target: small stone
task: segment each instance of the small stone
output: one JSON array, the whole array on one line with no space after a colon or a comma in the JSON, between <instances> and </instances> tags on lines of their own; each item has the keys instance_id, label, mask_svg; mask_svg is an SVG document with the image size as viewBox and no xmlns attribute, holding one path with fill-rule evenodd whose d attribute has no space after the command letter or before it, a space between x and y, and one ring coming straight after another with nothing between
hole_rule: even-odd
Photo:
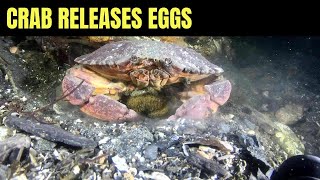
<instances>
[{"instance_id":1,"label":"small stone","mask_svg":"<svg viewBox=\"0 0 320 180\"><path fill-rule=\"evenodd\" d=\"M4 179L2 180L8 179L10 171L9 172L9 167L8 167L4 165L0 164L0 178L1 180Z\"/></svg>"},{"instance_id":2,"label":"small stone","mask_svg":"<svg viewBox=\"0 0 320 180\"><path fill-rule=\"evenodd\" d=\"M249 130L248 132L247 130L247 134L251 135L255 135L255 131L251 130Z\"/></svg>"},{"instance_id":3,"label":"small stone","mask_svg":"<svg viewBox=\"0 0 320 180\"><path fill-rule=\"evenodd\" d=\"M75 175L79 174L81 170L79 166L77 165L75 166L74 167L72 170Z\"/></svg>"},{"instance_id":4,"label":"small stone","mask_svg":"<svg viewBox=\"0 0 320 180\"><path fill-rule=\"evenodd\" d=\"M124 177L123 176L124 180L134 180L134 176L130 173L126 172L128 173L124 173L123 175Z\"/></svg>"},{"instance_id":5,"label":"small stone","mask_svg":"<svg viewBox=\"0 0 320 180\"><path fill-rule=\"evenodd\" d=\"M105 144L111 139L109 137L105 137L98 142L100 146L101 144Z\"/></svg>"},{"instance_id":6,"label":"small stone","mask_svg":"<svg viewBox=\"0 0 320 180\"><path fill-rule=\"evenodd\" d=\"M133 176L137 175L137 173L138 173L136 168L130 168L129 171Z\"/></svg>"},{"instance_id":7,"label":"small stone","mask_svg":"<svg viewBox=\"0 0 320 180\"><path fill-rule=\"evenodd\" d=\"M145 173L143 171L139 171L138 176L143 177L145 176Z\"/></svg>"},{"instance_id":8,"label":"small stone","mask_svg":"<svg viewBox=\"0 0 320 180\"><path fill-rule=\"evenodd\" d=\"M153 144L154 145L150 145L146 148L144 153L145 157L146 158L152 160L153 160L157 159L158 153L158 146L157 146Z\"/></svg>"},{"instance_id":9,"label":"small stone","mask_svg":"<svg viewBox=\"0 0 320 180\"><path fill-rule=\"evenodd\" d=\"M12 115L10 116L16 116L20 115L16 112L14 112L10 114Z\"/></svg>"},{"instance_id":10,"label":"small stone","mask_svg":"<svg viewBox=\"0 0 320 180\"><path fill-rule=\"evenodd\" d=\"M3 141L14 134L13 130L4 126L0 126L0 141Z\"/></svg>"},{"instance_id":11,"label":"small stone","mask_svg":"<svg viewBox=\"0 0 320 180\"><path fill-rule=\"evenodd\" d=\"M229 154L231 155L226 155L219 157L217 157L218 162L219 161L227 159L234 159L235 157L235 155L233 155Z\"/></svg>"},{"instance_id":12,"label":"small stone","mask_svg":"<svg viewBox=\"0 0 320 180\"><path fill-rule=\"evenodd\" d=\"M122 177L120 172L116 172L116 174L115 172L113 176L114 180L118 180L119 178L119 180L123 178L120 177Z\"/></svg>"},{"instance_id":13,"label":"small stone","mask_svg":"<svg viewBox=\"0 0 320 180\"><path fill-rule=\"evenodd\" d=\"M302 118L303 114L303 106L296 104L288 104L278 110L275 114L276 117L279 122L286 125L292 125L296 123Z\"/></svg>"},{"instance_id":14,"label":"small stone","mask_svg":"<svg viewBox=\"0 0 320 180\"><path fill-rule=\"evenodd\" d=\"M6 89L5 94L10 94L12 91L12 89ZM6 76L7 76L7 75L6 74Z\"/></svg>"},{"instance_id":15,"label":"small stone","mask_svg":"<svg viewBox=\"0 0 320 180\"><path fill-rule=\"evenodd\" d=\"M28 100L27 99L24 95L22 98L19 99L24 102Z\"/></svg>"},{"instance_id":16,"label":"small stone","mask_svg":"<svg viewBox=\"0 0 320 180\"><path fill-rule=\"evenodd\" d=\"M37 140L33 146L33 148L39 151L51 151L56 145L56 143L49 141L39 137L36 137L36 141Z\"/></svg>"},{"instance_id":17,"label":"small stone","mask_svg":"<svg viewBox=\"0 0 320 180\"><path fill-rule=\"evenodd\" d=\"M269 97L269 91L264 91L262 94L264 95L262 96Z\"/></svg>"},{"instance_id":18,"label":"small stone","mask_svg":"<svg viewBox=\"0 0 320 180\"><path fill-rule=\"evenodd\" d=\"M267 112L268 110L269 112L269 105L267 104L262 104L261 108L262 110Z\"/></svg>"},{"instance_id":19,"label":"small stone","mask_svg":"<svg viewBox=\"0 0 320 180\"><path fill-rule=\"evenodd\" d=\"M13 46L9 48L10 53L15 54L18 52L18 47L17 46Z\"/></svg>"},{"instance_id":20,"label":"small stone","mask_svg":"<svg viewBox=\"0 0 320 180\"><path fill-rule=\"evenodd\" d=\"M162 132L158 132L157 135L159 139L163 139L167 136Z\"/></svg>"},{"instance_id":21,"label":"small stone","mask_svg":"<svg viewBox=\"0 0 320 180\"><path fill-rule=\"evenodd\" d=\"M112 170L106 168L106 169L103 170L102 175L102 179L111 179Z\"/></svg>"},{"instance_id":22,"label":"small stone","mask_svg":"<svg viewBox=\"0 0 320 180\"><path fill-rule=\"evenodd\" d=\"M149 178L155 180L170 180L170 178L163 173L159 172L153 172Z\"/></svg>"},{"instance_id":23,"label":"small stone","mask_svg":"<svg viewBox=\"0 0 320 180\"><path fill-rule=\"evenodd\" d=\"M133 157L131 160L132 163L135 163L136 161L135 157L134 159Z\"/></svg>"},{"instance_id":24,"label":"small stone","mask_svg":"<svg viewBox=\"0 0 320 180\"><path fill-rule=\"evenodd\" d=\"M233 114L228 114L228 118L231 119L233 119L235 115Z\"/></svg>"},{"instance_id":25,"label":"small stone","mask_svg":"<svg viewBox=\"0 0 320 180\"><path fill-rule=\"evenodd\" d=\"M12 178L10 179L13 180L28 180L28 179L25 174L21 174Z\"/></svg>"},{"instance_id":26,"label":"small stone","mask_svg":"<svg viewBox=\"0 0 320 180\"><path fill-rule=\"evenodd\" d=\"M138 160L141 162L145 162L145 159L146 158L142 157Z\"/></svg>"},{"instance_id":27,"label":"small stone","mask_svg":"<svg viewBox=\"0 0 320 180\"><path fill-rule=\"evenodd\" d=\"M115 165L119 171L122 171L127 172L129 170L129 166L127 165L126 160L125 158L122 158L117 155L113 157L112 156L112 160Z\"/></svg>"},{"instance_id":28,"label":"small stone","mask_svg":"<svg viewBox=\"0 0 320 180\"><path fill-rule=\"evenodd\" d=\"M62 158L59 152L55 149L53 153L53 154L56 158L57 159L61 161L62 161Z\"/></svg>"},{"instance_id":29,"label":"small stone","mask_svg":"<svg viewBox=\"0 0 320 180\"><path fill-rule=\"evenodd\" d=\"M77 119L76 118L75 123L81 123L84 122L80 119Z\"/></svg>"},{"instance_id":30,"label":"small stone","mask_svg":"<svg viewBox=\"0 0 320 180\"><path fill-rule=\"evenodd\" d=\"M53 106L53 110L54 110L56 114L60 115L64 114L64 112L60 105L58 104L54 104Z\"/></svg>"}]
</instances>

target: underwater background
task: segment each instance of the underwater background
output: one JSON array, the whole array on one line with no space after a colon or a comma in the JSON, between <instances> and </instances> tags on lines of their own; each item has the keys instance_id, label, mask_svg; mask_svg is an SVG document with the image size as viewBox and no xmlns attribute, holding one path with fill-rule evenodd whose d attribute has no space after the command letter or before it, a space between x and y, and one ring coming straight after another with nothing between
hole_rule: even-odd
<instances>
[{"instance_id":1,"label":"underwater background","mask_svg":"<svg viewBox=\"0 0 320 180\"><path fill-rule=\"evenodd\" d=\"M247 179L251 178L268 179L271 171L279 166L283 161L292 156L304 154L320 156L320 37L314 36L306 37L284 36L176 37L121 37L65 37L61 36L19 37L1 37L0 50L0 179L12 178L33 179L149 179L185 179L189 178L208 179ZM119 123L103 122L82 113L77 106L73 106L64 100L56 101L62 95L61 84L67 70L76 64L74 58L90 53L107 43L134 39L146 39L173 43L183 47L191 48L200 53L212 63L224 69L223 76L231 82L232 88L229 100L207 121L197 121L190 119L179 119L173 122L164 117L140 119L142 121ZM46 126L35 122L41 118L41 122L51 122L55 126ZM131 106L139 106L147 96L141 96L145 98ZM47 108L35 113L34 111L48 104ZM31 115L20 113L23 111L32 111Z\"/></svg>"}]
</instances>

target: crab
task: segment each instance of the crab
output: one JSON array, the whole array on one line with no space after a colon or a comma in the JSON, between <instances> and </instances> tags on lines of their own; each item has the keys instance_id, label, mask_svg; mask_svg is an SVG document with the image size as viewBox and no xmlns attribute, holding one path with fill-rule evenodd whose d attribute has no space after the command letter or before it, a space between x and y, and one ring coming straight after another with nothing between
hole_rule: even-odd
<instances>
[{"instance_id":1,"label":"crab","mask_svg":"<svg viewBox=\"0 0 320 180\"><path fill-rule=\"evenodd\" d=\"M66 98L71 104L80 106L81 111L88 115L103 121L115 122L134 121L144 117L144 115L128 107L122 100L123 96L126 96L134 91L151 88L159 92L167 88L176 85L180 85L180 91L173 97L179 97L181 104L167 118L171 120L181 118L190 118L200 120L207 119L218 110L218 107L226 103L230 97L231 89L231 83L221 75L225 71L220 67L212 63L199 53L190 48L184 47L166 42L150 40L124 40L109 43L90 53L81 56L75 59L76 65L67 70L66 74L62 82L62 89L65 94L70 93ZM169 96L172 96L172 90Z\"/></svg>"}]
</instances>

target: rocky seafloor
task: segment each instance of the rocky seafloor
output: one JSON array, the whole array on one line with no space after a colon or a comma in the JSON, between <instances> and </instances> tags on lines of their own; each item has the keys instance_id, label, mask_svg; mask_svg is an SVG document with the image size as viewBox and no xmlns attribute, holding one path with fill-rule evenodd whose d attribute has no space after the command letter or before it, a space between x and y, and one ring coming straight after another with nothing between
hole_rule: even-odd
<instances>
[{"instance_id":1,"label":"rocky seafloor","mask_svg":"<svg viewBox=\"0 0 320 180\"><path fill-rule=\"evenodd\" d=\"M320 144L318 140L320 135L319 108L320 99L318 78L312 68L319 67L317 58L309 53L303 53L305 49L288 50L274 47L262 48L252 43L251 39L216 37L203 37L186 39L186 44L200 52L209 60L225 69L224 77L230 80L233 87L230 99L207 121L195 121L191 119L180 119L172 121L165 119L144 119L136 122L114 123L102 122L83 114L78 108L62 100L55 102L59 96L60 84L65 72L75 57L93 50L81 41L73 41L65 46L59 45L60 51L56 51L57 46L51 40L45 45L39 45L38 39L7 37L1 37L0 43L0 179L202 179L269 179L270 173L289 157L300 154L320 155ZM47 51L54 49L54 53Z\"/></svg>"}]
</instances>

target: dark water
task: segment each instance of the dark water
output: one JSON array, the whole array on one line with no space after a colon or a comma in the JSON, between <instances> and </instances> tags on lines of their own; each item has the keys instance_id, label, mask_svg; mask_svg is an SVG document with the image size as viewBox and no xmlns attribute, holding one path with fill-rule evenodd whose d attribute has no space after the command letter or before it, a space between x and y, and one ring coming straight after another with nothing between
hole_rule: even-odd
<instances>
[{"instance_id":1,"label":"dark water","mask_svg":"<svg viewBox=\"0 0 320 180\"><path fill-rule=\"evenodd\" d=\"M239 40L244 41L249 44L261 50L260 52L273 60L262 62L263 63L272 64L276 65L279 70L283 69L284 70L290 66L294 66L300 73L305 75L299 79L302 81L313 83L310 87L312 91L319 92L320 89L317 87L320 83L320 37L296 37L292 36L288 37L276 37L269 36L267 37L240 37ZM245 65L245 62L242 62L237 65L241 66ZM317 88L312 87L316 86Z\"/></svg>"}]
</instances>

